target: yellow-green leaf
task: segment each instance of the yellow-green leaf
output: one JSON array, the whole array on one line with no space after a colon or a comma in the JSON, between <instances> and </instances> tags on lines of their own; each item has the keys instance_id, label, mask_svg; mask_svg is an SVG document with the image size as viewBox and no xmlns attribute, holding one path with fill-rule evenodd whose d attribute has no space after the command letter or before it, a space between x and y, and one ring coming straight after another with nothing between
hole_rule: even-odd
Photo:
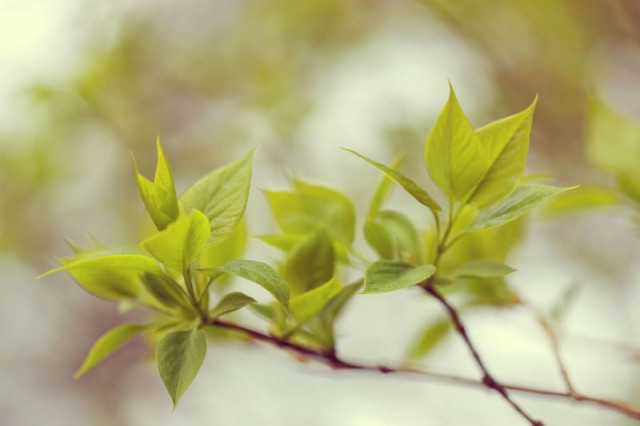
<instances>
[{"instance_id":1,"label":"yellow-green leaf","mask_svg":"<svg viewBox=\"0 0 640 426\"><path fill-rule=\"evenodd\" d=\"M331 240L326 231L322 230L312 235L293 250L288 257L282 271L291 291L294 296L311 290L325 283L334 276L335 260L335 254Z\"/></svg>"},{"instance_id":2,"label":"yellow-green leaf","mask_svg":"<svg viewBox=\"0 0 640 426\"><path fill-rule=\"evenodd\" d=\"M425 164L432 179L446 195L455 200L464 199L479 183L489 167L489 159L487 150L476 133L460 107L452 87L450 85L450 93L448 101L438 117L427 139L425 151Z\"/></svg>"},{"instance_id":3,"label":"yellow-green leaf","mask_svg":"<svg viewBox=\"0 0 640 426\"><path fill-rule=\"evenodd\" d=\"M326 283L315 288L305 293L300 294L292 298L290 304L290 310L299 321L303 321L320 311L327 303L332 298L342 289L342 285L338 279L335 276Z\"/></svg>"},{"instance_id":4,"label":"yellow-green leaf","mask_svg":"<svg viewBox=\"0 0 640 426\"><path fill-rule=\"evenodd\" d=\"M213 319L234 311L238 310L247 305L257 303L255 299L243 293L239 292L233 292L224 296L210 312L210 317Z\"/></svg>"},{"instance_id":5,"label":"yellow-green leaf","mask_svg":"<svg viewBox=\"0 0 640 426\"><path fill-rule=\"evenodd\" d=\"M265 263L252 260L237 260L227 263L216 268L217 270L231 274L257 283L268 291L286 308L288 308L289 302L289 289L287 283L283 277L278 274L275 270Z\"/></svg>"},{"instance_id":6,"label":"yellow-green leaf","mask_svg":"<svg viewBox=\"0 0 640 426\"><path fill-rule=\"evenodd\" d=\"M388 292L403 289L421 283L433 275L436 270L435 266L430 264L414 267L406 263L397 261L382 260L373 263L368 267L365 273L365 285L362 294L370 294Z\"/></svg>"}]
</instances>

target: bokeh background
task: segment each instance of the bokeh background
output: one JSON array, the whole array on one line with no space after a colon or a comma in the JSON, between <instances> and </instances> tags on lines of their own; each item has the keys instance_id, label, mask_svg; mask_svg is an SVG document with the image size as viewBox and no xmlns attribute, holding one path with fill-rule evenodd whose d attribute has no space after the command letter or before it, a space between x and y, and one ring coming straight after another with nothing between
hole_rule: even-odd
<instances>
[{"instance_id":1,"label":"bokeh background","mask_svg":"<svg viewBox=\"0 0 640 426\"><path fill-rule=\"evenodd\" d=\"M264 346L210 345L208 359L175 413L154 368L144 340L136 340L77 382L72 377L95 338L123 320L115 306L89 296L63 274L36 282L35 276L56 264L52 257L68 254L64 237L85 245L87 231L111 246L134 244L149 227L136 191L128 153L134 152L142 170L149 174L155 161L155 138L160 135L181 190L205 172L259 146L248 218L251 234L269 233L275 228L259 188L285 188L289 174L336 187L351 195L362 214L379 176L376 171L338 149L344 145L388 162L399 150L410 153L404 167L409 175L424 176L420 158L425 137L447 95L449 78L474 126L522 110L539 94L530 153L530 172L554 174L560 184L595 183L612 186L614 180L591 162L585 148L589 101L594 97L640 121L640 4L632 0L462 0L234 0L152 1L0 0L0 424L13 426L54 425L337 425L341 426L416 425L515 425L524 423L501 399L487 391L406 378L331 372L317 366L296 364L290 357ZM553 308L570 288L579 288L558 327L564 355L576 386L585 393L640 403L640 242L631 207L595 209L575 215L532 217L523 240L509 256L509 264L519 270L508 279L515 290L543 312ZM347 358L388 363L402 363L407 345L427 321L440 313L437 305L409 290L382 296L358 296L338 325L339 349ZM498 378L526 385L563 389L544 332L525 310L495 308L465 313L472 335ZM592 406L518 395L522 405L551 425L632 425L633 421ZM420 362L423 368L477 377L477 371L457 337L453 335ZM247 256L264 260L277 259L277 252L252 239ZM417 207L397 193L394 207L411 211Z\"/></svg>"}]
</instances>

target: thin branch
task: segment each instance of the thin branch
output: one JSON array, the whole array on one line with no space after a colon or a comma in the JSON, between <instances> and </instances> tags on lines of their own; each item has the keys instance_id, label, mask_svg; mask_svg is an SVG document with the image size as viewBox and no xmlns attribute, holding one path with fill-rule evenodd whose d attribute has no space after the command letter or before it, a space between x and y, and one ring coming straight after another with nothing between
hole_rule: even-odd
<instances>
[{"instance_id":1,"label":"thin branch","mask_svg":"<svg viewBox=\"0 0 640 426\"><path fill-rule=\"evenodd\" d=\"M314 360L337 370L350 370L367 371L388 374L399 374L418 375L436 381L472 387L487 387L484 382L470 378L409 368L401 368L382 365L369 365L343 360L333 351L322 352L314 350L280 338L247 328L238 324L217 319L206 325L235 331L246 335L251 338ZM564 399L584 402L617 412L633 419L640 420L640 409L627 403L579 394L571 395L565 392L551 391L543 389L502 383L503 387L508 390L534 396Z\"/></svg>"},{"instance_id":2,"label":"thin branch","mask_svg":"<svg viewBox=\"0 0 640 426\"><path fill-rule=\"evenodd\" d=\"M454 324L457 332L461 336L472 355L477 365L480 369L483 375L482 382L485 386L496 391L523 417L533 426L544 426L543 422L534 419L528 414L524 410L521 406L512 399L504 385L498 382L489 371L474 345L470 339L463 323L456 309L432 286L423 287L425 291L435 298L446 310L450 318Z\"/></svg>"},{"instance_id":3,"label":"thin branch","mask_svg":"<svg viewBox=\"0 0 640 426\"><path fill-rule=\"evenodd\" d=\"M553 327L541 311L531 304L521 301L520 304L529 310L533 315L547 336L549 341L554 358L568 394L573 395L577 394L576 390L573 385L564 362L562 358L559 340L557 335Z\"/></svg>"}]
</instances>

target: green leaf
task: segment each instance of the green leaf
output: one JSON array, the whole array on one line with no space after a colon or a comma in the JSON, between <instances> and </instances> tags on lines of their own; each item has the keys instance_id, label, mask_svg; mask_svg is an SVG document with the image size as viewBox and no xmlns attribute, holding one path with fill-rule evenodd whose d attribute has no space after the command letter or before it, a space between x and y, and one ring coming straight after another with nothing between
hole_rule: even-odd
<instances>
[{"instance_id":1,"label":"green leaf","mask_svg":"<svg viewBox=\"0 0 640 426\"><path fill-rule=\"evenodd\" d=\"M316 232L320 229L325 229L333 240L337 240L350 247L355 237L355 209L352 202L343 194L331 188L310 184L294 180L294 191L265 191L265 195L270 206L274 217L279 227L284 233L302 235Z\"/></svg>"},{"instance_id":2,"label":"green leaf","mask_svg":"<svg viewBox=\"0 0 640 426\"><path fill-rule=\"evenodd\" d=\"M387 259L396 257L402 260L406 260L412 263L419 263L423 258L422 247L422 243L418 232L409 218L402 214L394 211L386 210L380 210L373 221L369 221L365 225L364 233L368 243L380 254L380 256ZM398 256L394 256L397 252Z\"/></svg>"},{"instance_id":3,"label":"green leaf","mask_svg":"<svg viewBox=\"0 0 640 426\"><path fill-rule=\"evenodd\" d=\"M334 277L324 284L315 288L312 290L302 294L300 294L292 298L290 304L290 309L292 313L299 321L303 321L310 317L322 309L330 299L334 297L342 288L340 281Z\"/></svg>"},{"instance_id":4,"label":"green leaf","mask_svg":"<svg viewBox=\"0 0 640 426\"><path fill-rule=\"evenodd\" d=\"M388 292L403 289L421 283L434 274L436 270L435 266L428 264L415 267L403 262L383 260L372 263L365 272L365 287L361 294L370 294Z\"/></svg>"},{"instance_id":5,"label":"green leaf","mask_svg":"<svg viewBox=\"0 0 640 426\"><path fill-rule=\"evenodd\" d=\"M446 195L455 200L462 200L473 190L483 177L489 168L489 159L487 150L469 122L459 105L453 89L450 85L450 94L447 103L441 112L427 139L425 151L425 163L431 177Z\"/></svg>"},{"instance_id":6,"label":"green leaf","mask_svg":"<svg viewBox=\"0 0 640 426\"><path fill-rule=\"evenodd\" d=\"M210 312L210 317L213 319L234 311L238 310L247 305L257 303L256 300L251 297L240 292L233 292L224 296Z\"/></svg>"},{"instance_id":7,"label":"green leaf","mask_svg":"<svg viewBox=\"0 0 640 426\"><path fill-rule=\"evenodd\" d=\"M186 292L184 290L177 282L170 277L164 274L158 275L156 274L144 273L141 280L145 288L157 301L170 308L177 308L181 307L191 311L191 304Z\"/></svg>"},{"instance_id":8,"label":"green leaf","mask_svg":"<svg viewBox=\"0 0 640 426\"><path fill-rule=\"evenodd\" d=\"M545 214L554 215L569 213L595 208L616 206L620 206L623 201L619 194L613 190L609 188L593 185L579 187L574 190L563 193L559 195L547 203L544 208Z\"/></svg>"},{"instance_id":9,"label":"green leaf","mask_svg":"<svg viewBox=\"0 0 640 426\"><path fill-rule=\"evenodd\" d=\"M110 251L80 256L73 259L63 259L59 261L64 265L48 271L37 278L41 278L57 272L68 271L77 282L88 291L96 296L115 301L136 297L140 290L140 283L139 274L146 272L160 274L162 270L161 266L152 258L147 256L134 254L116 254Z\"/></svg>"},{"instance_id":10,"label":"green leaf","mask_svg":"<svg viewBox=\"0 0 640 426\"><path fill-rule=\"evenodd\" d=\"M533 115L537 101L537 97L526 110L519 113L491 123L477 130L477 134L486 148L488 153L490 166L483 178L469 200L479 207L490 205L512 192L517 185L525 170Z\"/></svg>"},{"instance_id":11,"label":"green leaf","mask_svg":"<svg viewBox=\"0 0 640 426\"><path fill-rule=\"evenodd\" d=\"M294 296L311 290L327 282L334 276L335 260L335 256L333 246L330 238L327 232L322 230L309 237L293 250L288 257L282 271L291 291Z\"/></svg>"},{"instance_id":12,"label":"green leaf","mask_svg":"<svg viewBox=\"0 0 640 426\"><path fill-rule=\"evenodd\" d=\"M140 194L147 211L158 229L162 230L178 217L179 211L173 177L168 161L165 156L158 137L157 144L157 164L153 183L139 173L135 161L132 156L133 165Z\"/></svg>"},{"instance_id":13,"label":"green leaf","mask_svg":"<svg viewBox=\"0 0 640 426\"><path fill-rule=\"evenodd\" d=\"M100 337L95 343L86 358L83 364L73 375L77 379L114 352L132 338L146 329L145 325L129 323L117 327L109 331Z\"/></svg>"},{"instance_id":14,"label":"green leaf","mask_svg":"<svg viewBox=\"0 0 640 426\"><path fill-rule=\"evenodd\" d=\"M142 242L142 247L149 253L167 267L180 272L184 271L193 261L197 259L202 249L209 238L210 233L209 222L206 216L201 212L197 210L193 210L189 216L183 215L164 230L154 235Z\"/></svg>"},{"instance_id":15,"label":"green leaf","mask_svg":"<svg viewBox=\"0 0 640 426\"><path fill-rule=\"evenodd\" d=\"M352 153L371 164L382 171L388 176L394 180L399 184L420 203L426 206L435 212L441 210L440 206L433 200L429 194L412 180L396 170L377 162L349 149L343 148L346 151Z\"/></svg>"},{"instance_id":16,"label":"green leaf","mask_svg":"<svg viewBox=\"0 0 640 426\"><path fill-rule=\"evenodd\" d=\"M168 334L159 343L156 350L156 360L159 372L164 384L172 399L175 408L181 397L194 380L206 356L207 343L204 331L179 331Z\"/></svg>"},{"instance_id":17,"label":"green leaf","mask_svg":"<svg viewBox=\"0 0 640 426\"><path fill-rule=\"evenodd\" d=\"M516 271L514 269L502 263L488 260L473 260L455 269L452 273L453 277L458 278L487 279L501 277Z\"/></svg>"},{"instance_id":18,"label":"green leaf","mask_svg":"<svg viewBox=\"0 0 640 426\"><path fill-rule=\"evenodd\" d=\"M371 201L367 218L372 219L382 207L391 192L394 180L389 177L388 175L384 174L380 181L380 182L375 191ZM404 160L404 155L395 157L390 166L390 169L395 170L399 167Z\"/></svg>"},{"instance_id":19,"label":"green leaf","mask_svg":"<svg viewBox=\"0 0 640 426\"><path fill-rule=\"evenodd\" d=\"M256 237L265 243L288 254L310 237L308 234L278 234L276 235L263 235ZM342 241L332 240L335 255L337 260L342 263L347 264L350 262L350 257L349 249Z\"/></svg>"},{"instance_id":20,"label":"green leaf","mask_svg":"<svg viewBox=\"0 0 640 426\"><path fill-rule=\"evenodd\" d=\"M226 240L216 243L204 245L199 260L199 264L201 268L213 268L233 260L240 258L244 253L248 240L247 226L243 219L238 225L230 236Z\"/></svg>"},{"instance_id":21,"label":"green leaf","mask_svg":"<svg viewBox=\"0 0 640 426\"><path fill-rule=\"evenodd\" d=\"M415 341L410 347L407 354L407 358L411 360L416 360L424 357L434 350L449 335L452 330L451 322L447 317L436 321L431 324L423 330Z\"/></svg>"},{"instance_id":22,"label":"green leaf","mask_svg":"<svg viewBox=\"0 0 640 426\"><path fill-rule=\"evenodd\" d=\"M251 260L235 260L215 268L221 271L250 280L260 285L268 291L286 308L288 308L289 300L289 289L287 283L283 277L278 274L275 270L265 263Z\"/></svg>"},{"instance_id":23,"label":"green leaf","mask_svg":"<svg viewBox=\"0 0 640 426\"><path fill-rule=\"evenodd\" d=\"M230 236L244 215L249 195L253 161L255 150L251 150L244 158L226 165L213 171L201 179L192 186L180 197L179 202L183 212L189 213L194 209L203 212L210 221L211 233L211 239L213 243L224 240Z\"/></svg>"},{"instance_id":24,"label":"green leaf","mask_svg":"<svg viewBox=\"0 0 640 426\"><path fill-rule=\"evenodd\" d=\"M490 228L502 225L516 219L526 213L540 203L556 195L574 188L561 188L547 185L535 184L526 184L518 187L507 197L483 210L479 213L471 227L470 230L478 230Z\"/></svg>"}]
</instances>

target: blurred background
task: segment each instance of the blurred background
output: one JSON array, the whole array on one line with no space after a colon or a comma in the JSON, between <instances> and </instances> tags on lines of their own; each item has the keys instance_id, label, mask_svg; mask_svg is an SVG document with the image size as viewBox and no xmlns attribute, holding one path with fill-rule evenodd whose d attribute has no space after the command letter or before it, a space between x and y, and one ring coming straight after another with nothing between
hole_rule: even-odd
<instances>
[{"instance_id":1,"label":"blurred background","mask_svg":"<svg viewBox=\"0 0 640 426\"><path fill-rule=\"evenodd\" d=\"M96 337L124 320L115 306L86 294L64 274L36 282L35 276L56 264L52 257L69 254L63 238L86 245L88 232L110 246L134 245L149 227L134 181L129 154L133 151L143 172L149 175L155 163L155 138L159 134L172 165L179 191L209 170L230 161L259 145L248 219L251 235L270 233L275 228L260 188L285 188L289 174L336 187L353 197L362 216L380 175L338 148L344 145L386 162L400 151L410 153L403 170L419 179L425 179L421 158L425 138L447 96L449 78L474 126L520 111L539 95L531 142L529 173L551 174L563 185L591 183L613 188L616 182L587 153L589 106L595 97L630 118L640 119L640 3L632 0L475 0L455 1L335 0L79 1L0 0L0 420L5 425L252 425L515 425L524 423L501 399L487 391L399 377L329 372L318 366L297 364L290 357L264 346L212 345L202 371L174 413L143 340L136 340L80 380L71 378ZM564 215L532 217L521 242L509 254L508 263L519 270L508 281L524 299L546 312L574 293L558 327L564 356L576 386L585 393L640 403L640 245L633 207L617 206ZM382 296L357 296L338 325L339 349L345 357L377 363L402 363L408 343L440 309L437 305L409 290ZM542 329L525 309L483 309L465 314L472 336L498 378L515 383L559 390L563 387ZM523 406L550 425L632 425L632 421L594 406L518 395ZM479 377L460 340L451 336L419 362L426 369ZM247 256L263 260L277 259L277 253L257 240L251 240ZM411 201L396 193L394 208L419 211Z\"/></svg>"}]
</instances>

